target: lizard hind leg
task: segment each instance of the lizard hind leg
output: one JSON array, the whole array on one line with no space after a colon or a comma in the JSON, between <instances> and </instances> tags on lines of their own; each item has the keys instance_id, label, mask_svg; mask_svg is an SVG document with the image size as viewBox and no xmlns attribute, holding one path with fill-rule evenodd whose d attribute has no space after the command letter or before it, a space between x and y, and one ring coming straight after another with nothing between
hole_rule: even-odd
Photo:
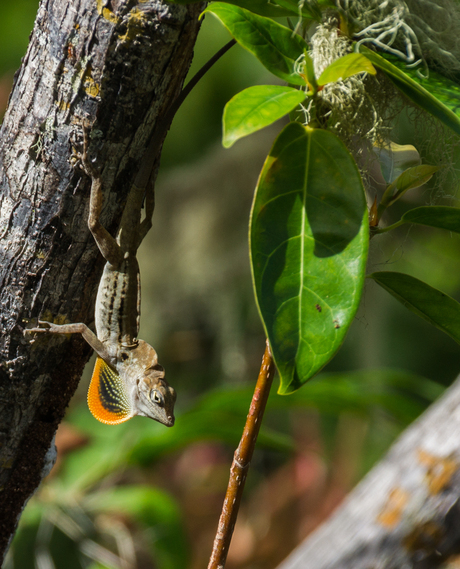
<instances>
[{"instance_id":1,"label":"lizard hind leg","mask_svg":"<svg viewBox=\"0 0 460 569\"><path fill-rule=\"evenodd\" d=\"M124 383L120 376L111 369L102 359L98 357L96 362L87 397L88 406L93 416L99 421L106 424L115 425L127 421L135 415L132 403L126 391Z\"/></svg>"},{"instance_id":2,"label":"lizard hind leg","mask_svg":"<svg viewBox=\"0 0 460 569\"><path fill-rule=\"evenodd\" d=\"M83 134L84 138L83 149L81 156L81 160L85 173L90 177L92 182L91 187L89 209L88 226L102 255L107 262L114 266L121 263L123 258L122 252L116 240L105 228L100 222L99 218L101 213L103 200L102 181L100 171L91 163L88 153L89 142L86 127L83 127Z\"/></svg>"}]
</instances>

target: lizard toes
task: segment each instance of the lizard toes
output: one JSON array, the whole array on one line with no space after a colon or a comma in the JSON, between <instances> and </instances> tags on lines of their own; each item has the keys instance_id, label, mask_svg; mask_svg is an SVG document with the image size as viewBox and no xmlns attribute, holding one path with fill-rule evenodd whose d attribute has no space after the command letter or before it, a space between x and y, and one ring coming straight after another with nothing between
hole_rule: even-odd
<instances>
[{"instance_id":1,"label":"lizard toes","mask_svg":"<svg viewBox=\"0 0 460 569\"><path fill-rule=\"evenodd\" d=\"M38 320L38 324L42 327L37 327L29 328L24 330L24 334L28 333L45 332L49 332L52 325L47 322Z\"/></svg>"}]
</instances>

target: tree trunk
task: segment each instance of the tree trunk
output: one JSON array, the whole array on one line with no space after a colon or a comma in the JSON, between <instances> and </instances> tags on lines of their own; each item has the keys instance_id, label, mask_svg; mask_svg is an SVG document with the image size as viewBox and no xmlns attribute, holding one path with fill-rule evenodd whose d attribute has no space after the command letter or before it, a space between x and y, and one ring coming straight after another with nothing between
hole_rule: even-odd
<instances>
[{"instance_id":1,"label":"tree trunk","mask_svg":"<svg viewBox=\"0 0 460 569\"><path fill-rule=\"evenodd\" d=\"M404 432L385 457L362 481L333 516L311 535L280 565L278 569L404 569L431 569L439 566L451 557L460 554L460 377L452 387L413 424Z\"/></svg>"},{"instance_id":2,"label":"tree trunk","mask_svg":"<svg viewBox=\"0 0 460 569\"><path fill-rule=\"evenodd\" d=\"M204 5L177 6L156 0L41 0L26 56L18 73L1 130L0 145L0 312L1 321L0 358L0 549L4 555L25 503L50 469L55 455L53 437L92 350L78 337L67 338L43 334L33 341L22 332L39 318L56 322L93 322L95 293L104 262L87 228L90 181L78 166L75 149L81 149L82 120L92 123L91 155L102 170L104 189L103 223L112 234L116 231L126 197L156 123L179 92L191 61L193 47L199 27L198 16Z\"/></svg>"}]
</instances>

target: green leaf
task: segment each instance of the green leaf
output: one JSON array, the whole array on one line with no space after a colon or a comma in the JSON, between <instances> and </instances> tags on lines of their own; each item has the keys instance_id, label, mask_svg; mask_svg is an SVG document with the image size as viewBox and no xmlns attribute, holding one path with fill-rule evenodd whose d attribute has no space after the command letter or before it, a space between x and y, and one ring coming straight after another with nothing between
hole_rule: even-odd
<instances>
[{"instance_id":1,"label":"green leaf","mask_svg":"<svg viewBox=\"0 0 460 569\"><path fill-rule=\"evenodd\" d=\"M406 274L394 272L379 272L368 275L373 279L411 311L413 312L447 334L460 344L460 304L449 296L434 288L420 280Z\"/></svg>"},{"instance_id":2,"label":"green leaf","mask_svg":"<svg viewBox=\"0 0 460 569\"><path fill-rule=\"evenodd\" d=\"M333 3L326 0L322 0L309 2L307 1L298 3L294 0L222 0L223 2L237 6L259 15L271 18L294 16L292 15L301 16L305 20L313 19L321 22L321 5L324 9L333 6ZM202 0L170 0L176 4L188 4L200 2Z\"/></svg>"},{"instance_id":3,"label":"green leaf","mask_svg":"<svg viewBox=\"0 0 460 569\"><path fill-rule=\"evenodd\" d=\"M433 175L439 168L436 166L422 164L414 167L409 168L400 175L395 182L396 189L398 194L401 195L407 191L421 186L429 181Z\"/></svg>"},{"instance_id":4,"label":"green leaf","mask_svg":"<svg viewBox=\"0 0 460 569\"><path fill-rule=\"evenodd\" d=\"M437 98L430 92L404 72L381 56L374 52L364 46L360 46L360 51L379 69L385 73L402 93L403 93L422 108L437 118L457 134L460 135L460 118Z\"/></svg>"},{"instance_id":5,"label":"green leaf","mask_svg":"<svg viewBox=\"0 0 460 569\"><path fill-rule=\"evenodd\" d=\"M321 74L318 80L318 85L326 85L324 84L335 82L341 79L343 80L353 75L364 72L374 75L376 74L375 68L367 57L359 53L350 53L338 59L328 66Z\"/></svg>"},{"instance_id":6,"label":"green leaf","mask_svg":"<svg viewBox=\"0 0 460 569\"><path fill-rule=\"evenodd\" d=\"M255 14L243 8L221 2L214 2L208 6L203 13L211 12L219 19L241 46L249 51L273 74L289 83L297 85L305 85L305 81L294 71L295 62L307 47L306 43L298 34L294 34L291 30L269 19Z\"/></svg>"},{"instance_id":7,"label":"green leaf","mask_svg":"<svg viewBox=\"0 0 460 569\"><path fill-rule=\"evenodd\" d=\"M312 59L308 52L304 51L304 57L305 73L307 80L307 82L310 92L309 94L316 94L318 90L318 84L315 73L314 68L314 64Z\"/></svg>"},{"instance_id":8,"label":"green leaf","mask_svg":"<svg viewBox=\"0 0 460 569\"><path fill-rule=\"evenodd\" d=\"M429 181L435 172L439 169L437 166L427 165L419 165L407 169L391 184L387 187L381 200L381 206L387 207L394 203L398 199L407 191L421 186Z\"/></svg>"},{"instance_id":9,"label":"green leaf","mask_svg":"<svg viewBox=\"0 0 460 569\"><path fill-rule=\"evenodd\" d=\"M266 85L250 87L235 95L225 106L223 117L223 145L227 148L233 145L235 141L271 124L291 111L305 99L305 93L294 88L279 86Z\"/></svg>"},{"instance_id":10,"label":"green leaf","mask_svg":"<svg viewBox=\"0 0 460 569\"><path fill-rule=\"evenodd\" d=\"M285 8L268 0L222 0L223 2L241 7L257 14L271 18L292 16L294 9L290 6ZM172 3L185 5L199 2L202 0L170 0ZM294 12L298 15L298 9Z\"/></svg>"},{"instance_id":11,"label":"green leaf","mask_svg":"<svg viewBox=\"0 0 460 569\"><path fill-rule=\"evenodd\" d=\"M293 16L294 11L290 5L287 8L271 2L267 0L222 0L223 2L235 5L248 10L256 14L270 18ZM197 2L201 0L191 0ZM298 14L298 10L294 13Z\"/></svg>"},{"instance_id":12,"label":"green leaf","mask_svg":"<svg viewBox=\"0 0 460 569\"><path fill-rule=\"evenodd\" d=\"M448 78L432 69L425 69L422 67L412 68L408 68L404 61L390 54L381 54L383 58L387 60L421 86L425 88L432 95L458 116L460 116L460 85L451 79Z\"/></svg>"},{"instance_id":13,"label":"green leaf","mask_svg":"<svg viewBox=\"0 0 460 569\"><path fill-rule=\"evenodd\" d=\"M292 122L279 135L266 161L260 177L251 214L250 231L250 249L253 278L259 309L281 379L280 393L288 393L298 388L323 367L332 357L341 345L358 306L363 284L368 242L367 210L362 183L355 163L343 144L333 133L323 130L315 130Z\"/></svg>"},{"instance_id":14,"label":"green leaf","mask_svg":"<svg viewBox=\"0 0 460 569\"><path fill-rule=\"evenodd\" d=\"M460 208L457 208L445 206L422 206L410 210L403 215L401 219L402 223L411 223L429 226L437 228L443 229L457 233L460 233Z\"/></svg>"}]
</instances>

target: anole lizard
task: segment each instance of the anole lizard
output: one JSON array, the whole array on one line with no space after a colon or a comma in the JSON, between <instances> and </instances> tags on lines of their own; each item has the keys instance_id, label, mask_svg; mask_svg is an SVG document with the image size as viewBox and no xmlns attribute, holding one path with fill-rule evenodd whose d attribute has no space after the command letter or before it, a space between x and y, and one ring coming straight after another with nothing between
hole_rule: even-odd
<instances>
[{"instance_id":1,"label":"anole lizard","mask_svg":"<svg viewBox=\"0 0 460 569\"><path fill-rule=\"evenodd\" d=\"M194 86L203 75L236 41L232 40L216 53L190 81L175 100L160 122L145 154L150 163L144 161L135 179L129 194L116 239L112 237L99 221L103 198L100 173L93 167L87 154L88 144L86 130L83 129L84 139L82 162L84 170L92 178L88 226L106 262L97 293L95 315L96 335L83 323L59 325L38 321L45 328L31 328L26 332L47 332L59 334L80 333L98 355L88 393L88 405L93 416L103 423L118 424L138 415L149 417L167 426L174 425L175 390L164 379L165 373L152 346L137 338L139 327L140 301L140 277L136 254L138 248L151 226L154 206L153 186L149 188L153 162L160 149L163 137L166 133L178 108ZM141 221L141 209L145 198L146 217Z\"/></svg>"},{"instance_id":2,"label":"anole lizard","mask_svg":"<svg viewBox=\"0 0 460 569\"><path fill-rule=\"evenodd\" d=\"M154 204L154 192L145 192L151 168L141 168L129 193L116 239L112 237L99 221L103 198L100 174L92 165L87 154L88 142L85 128L82 158L83 168L92 180L89 211L88 226L106 262L97 293L95 316L96 335L83 323L59 325L46 322L38 322L46 328L31 328L28 332L47 332L61 334L80 333L98 355L88 393L88 406L94 417L103 423L118 424L138 415L149 417L167 426L174 425L174 405L176 398L175 390L164 380L164 369L158 363L157 353L152 346L137 338L139 327L140 303L140 276L136 253L139 246L151 226ZM145 195L146 218L141 223L141 211Z\"/></svg>"}]
</instances>

